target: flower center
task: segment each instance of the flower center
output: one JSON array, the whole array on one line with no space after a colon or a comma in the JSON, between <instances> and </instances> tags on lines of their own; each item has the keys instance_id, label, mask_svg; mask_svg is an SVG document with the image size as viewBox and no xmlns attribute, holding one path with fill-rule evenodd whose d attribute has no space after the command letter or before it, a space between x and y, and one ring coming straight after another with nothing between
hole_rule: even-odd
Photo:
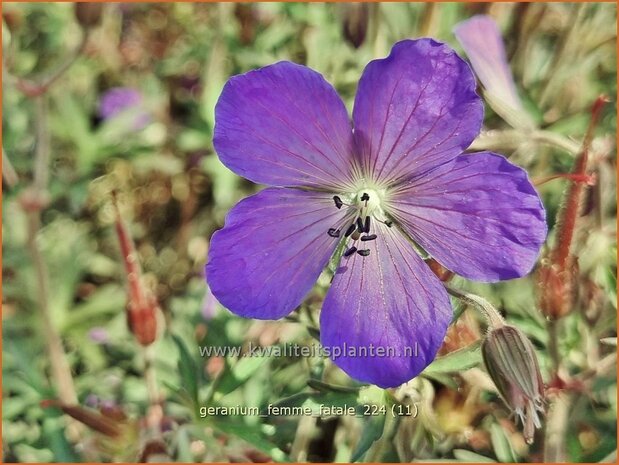
<instances>
[{"instance_id":1,"label":"flower center","mask_svg":"<svg viewBox=\"0 0 619 465\"><path fill-rule=\"evenodd\" d=\"M360 214L364 214L370 216L376 213L382 213L381 202L383 197L374 189L365 188L358 191L354 196L354 203Z\"/></svg>"},{"instance_id":2,"label":"flower center","mask_svg":"<svg viewBox=\"0 0 619 465\"><path fill-rule=\"evenodd\" d=\"M336 227L330 228L327 232L329 236L336 238L340 237L343 231L344 241L353 241L348 246L344 253L344 257L349 257L356 253L364 257L369 255L371 251L368 247L369 243L377 239L377 234L371 234L372 225L372 221L377 221L391 227L392 221L388 220L382 207L382 203L384 200L384 191L371 188L362 188L355 193L338 196L334 196L333 200L336 208L340 209L344 206L354 214L352 222L348 222L340 227Z\"/></svg>"}]
</instances>

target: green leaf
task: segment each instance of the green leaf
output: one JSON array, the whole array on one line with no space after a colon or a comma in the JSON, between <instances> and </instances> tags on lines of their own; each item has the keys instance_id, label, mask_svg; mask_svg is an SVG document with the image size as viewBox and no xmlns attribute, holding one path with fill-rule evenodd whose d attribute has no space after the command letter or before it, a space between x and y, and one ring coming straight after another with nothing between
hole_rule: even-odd
<instances>
[{"instance_id":1,"label":"green leaf","mask_svg":"<svg viewBox=\"0 0 619 465\"><path fill-rule=\"evenodd\" d=\"M496 463L496 461L490 458L473 452L468 450L462 449L454 449L453 453L455 458L462 462L483 463Z\"/></svg>"},{"instance_id":2,"label":"green leaf","mask_svg":"<svg viewBox=\"0 0 619 465\"><path fill-rule=\"evenodd\" d=\"M194 406L198 406L198 391L199 387L198 382L199 372L198 367L182 339L178 336L173 334L172 338L179 351L179 355L178 368L181 380L182 387L179 389L186 391Z\"/></svg>"},{"instance_id":3,"label":"green leaf","mask_svg":"<svg viewBox=\"0 0 619 465\"><path fill-rule=\"evenodd\" d=\"M363 456L376 441L382 437L386 418L386 415L377 415L375 416L371 416L366 419L364 428L361 437L357 446L351 457L351 462L356 462L362 458Z\"/></svg>"},{"instance_id":4,"label":"green leaf","mask_svg":"<svg viewBox=\"0 0 619 465\"><path fill-rule=\"evenodd\" d=\"M233 391L242 385L268 361L270 357L250 357L241 357L236 362L228 360L226 360L226 367L216 391L220 394L225 395Z\"/></svg>"},{"instance_id":5,"label":"green leaf","mask_svg":"<svg viewBox=\"0 0 619 465\"><path fill-rule=\"evenodd\" d=\"M287 462L289 459L284 452L275 445L253 425L246 425L242 423L223 422L223 421L214 420L210 424L223 433L232 435L243 440L268 455L277 462Z\"/></svg>"},{"instance_id":6,"label":"green leaf","mask_svg":"<svg viewBox=\"0 0 619 465\"><path fill-rule=\"evenodd\" d=\"M491 440L495 454L500 462L509 463L513 463L518 461L515 453L503 429L497 424L493 423L490 430Z\"/></svg>"},{"instance_id":7,"label":"green leaf","mask_svg":"<svg viewBox=\"0 0 619 465\"><path fill-rule=\"evenodd\" d=\"M321 381L314 379L308 379L307 384L311 387L317 390L325 392L334 391L332 392L354 393L358 393L361 389L360 387L356 387L342 386L325 383Z\"/></svg>"},{"instance_id":8,"label":"green leaf","mask_svg":"<svg viewBox=\"0 0 619 465\"><path fill-rule=\"evenodd\" d=\"M457 390L459 386L457 382L453 378L450 374L446 373L428 373L424 372L421 376L431 380L435 381L448 387Z\"/></svg>"},{"instance_id":9,"label":"green leaf","mask_svg":"<svg viewBox=\"0 0 619 465\"><path fill-rule=\"evenodd\" d=\"M53 413L46 412L46 417L43 422L43 434L47 441L52 452L53 452L55 461L60 463L75 462L79 462L79 457L75 452L67 440L64 434L64 426L58 422L58 418L53 418Z\"/></svg>"},{"instance_id":10,"label":"green leaf","mask_svg":"<svg viewBox=\"0 0 619 465\"><path fill-rule=\"evenodd\" d=\"M482 361L480 347L480 343L476 342L462 349L449 353L448 355L436 358L423 372L424 375L435 375L441 373L446 373L457 372L471 368L478 365Z\"/></svg>"}]
</instances>

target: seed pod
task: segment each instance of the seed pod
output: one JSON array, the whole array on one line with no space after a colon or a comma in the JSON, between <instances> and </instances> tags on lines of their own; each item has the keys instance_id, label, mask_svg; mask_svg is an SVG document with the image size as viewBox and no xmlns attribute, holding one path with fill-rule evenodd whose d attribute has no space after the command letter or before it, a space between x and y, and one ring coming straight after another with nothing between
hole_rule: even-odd
<instances>
[{"instance_id":1,"label":"seed pod","mask_svg":"<svg viewBox=\"0 0 619 465\"><path fill-rule=\"evenodd\" d=\"M344 37L353 47L358 48L362 45L365 40L368 28L369 20L369 5L366 3L342 3L342 23L343 33Z\"/></svg>"},{"instance_id":2,"label":"seed pod","mask_svg":"<svg viewBox=\"0 0 619 465\"><path fill-rule=\"evenodd\" d=\"M54 400L47 400L42 403L42 407L46 408L51 407L55 407L59 408L66 414L77 420L97 432L109 437L119 437L122 433L122 425L113 419L93 410L85 408L79 405L70 405Z\"/></svg>"},{"instance_id":3,"label":"seed pod","mask_svg":"<svg viewBox=\"0 0 619 465\"><path fill-rule=\"evenodd\" d=\"M539 305L540 309L545 316L554 319L558 319L566 315L572 310L577 296L576 289L578 270L577 262L574 257L570 257L565 268L554 265L547 260L548 264L543 261L537 273L537 280L539 299Z\"/></svg>"},{"instance_id":4,"label":"seed pod","mask_svg":"<svg viewBox=\"0 0 619 465\"><path fill-rule=\"evenodd\" d=\"M544 412L543 404L544 398L543 383L534 349L527 337L516 327L505 325L491 330L482 344L482 354L487 371L495 384L501 396L509 408L518 415L524 427L523 433L527 443L532 443L535 429L542 426L537 412Z\"/></svg>"},{"instance_id":5,"label":"seed pod","mask_svg":"<svg viewBox=\"0 0 619 465\"><path fill-rule=\"evenodd\" d=\"M98 26L100 24L104 5L104 3L98 2L76 2L74 12L76 19L82 28L86 29Z\"/></svg>"},{"instance_id":6,"label":"seed pod","mask_svg":"<svg viewBox=\"0 0 619 465\"><path fill-rule=\"evenodd\" d=\"M113 193L113 202L116 213L116 231L118 236L128 284L128 300L126 308L126 315L128 327L142 346L148 346L156 340L159 332L160 320L158 316L160 310L156 299L148 289L146 289L142 281L142 272L133 241L121 217L116 200L116 194Z\"/></svg>"},{"instance_id":7,"label":"seed pod","mask_svg":"<svg viewBox=\"0 0 619 465\"><path fill-rule=\"evenodd\" d=\"M127 316L127 323L130 330L136 338L139 344L143 346L148 346L156 340L158 333L158 324L157 313L160 311L156 301L152 296L147 296L144 302L136 301L135 297L130 294L129 298Z\"/></svg>"}]
</instances>

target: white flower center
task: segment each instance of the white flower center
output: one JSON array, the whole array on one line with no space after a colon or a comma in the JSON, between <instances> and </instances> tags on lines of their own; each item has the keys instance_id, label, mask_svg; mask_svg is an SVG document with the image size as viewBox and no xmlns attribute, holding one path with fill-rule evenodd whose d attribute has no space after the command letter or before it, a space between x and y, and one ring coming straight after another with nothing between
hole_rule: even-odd
<instances>
[{"instance_id":1,"label":"white flower center","mask_svg":"<svg viewBox=\"0 0 619 465\"><path fill-rule=\"evenodd\" d=\"M383 201L384 193L372 188L363 188L354 193L353 203L362 216L374 216L377 214L381 214L383 210L381 205Z\"/></svg>"},{"instance_id":2,"label":"white flower center","mask_svg":"<svg viewBox=\"0 0 619 465\"><path fill-rule=\"evenodd\" d=\"M342 257L347 258L356 253L364 257L370 255L373 243L378 237L375 231L374 223L379 222L391 228L392 221L386 217L383 207L385 200L385 190L372 187L363 187L352 193L332 196L336 208L341 209L345 206L348 211L352 211L354 215L349 215L343 224L336 225L328 230L327 234L335 239L343 236L348 245Z\"/></svg>"}]
</instances>

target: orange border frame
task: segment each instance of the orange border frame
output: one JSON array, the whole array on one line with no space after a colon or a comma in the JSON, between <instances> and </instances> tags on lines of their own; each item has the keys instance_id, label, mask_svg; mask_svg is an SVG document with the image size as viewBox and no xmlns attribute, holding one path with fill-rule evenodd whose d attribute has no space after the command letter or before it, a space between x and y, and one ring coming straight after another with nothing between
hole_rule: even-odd
<instances>
[{"instance_id":1,"label":"orange border frame","mask_svg":"<svg viewBox=\"0 0 619 465\"><path fill-rule=\"evenodd\" d=\"M413 3L616 3L618 2L611 0L592 1L588 0L573 0L570 2L566 2L559 0L549 0L545 1L533 0L520 1L500 0L493 1L489 0L480 0L476 2L471 2L464 0L458 0L453 2L449 2L440 0L430 0L427 2L420 2L416 1ZM304 2L296 2L293 0L279 0L280 2L293 3L310 3L314 2L331 3L349 3L341 0L307 0ZM125 3L174 3L174 0L155 0L151 1L139 0L125 0ZM357 0L358 2L367 3L398 3L402 0L388 0L384 1L364 0ZM221 3L262 3L262 2L251 0L243 0L239 1L229 0L222 0ZM10 1L0 0L0 14L3 14L3 3L35 3L28 1ZM189 0L188 3L219 3L212 0L205 0L201 1ZM84 3L116 3L103 0L90 0ZM69 0L55 0L45 3L74 3ZM0 99L2 98L3 84L3 76L0 76ZM616 147L619 147L619 136L615 127L616 143ZM0 39L3 39L4 27L0 28ZM0 277L0 297L2 297L2 280ZM2 196L4 185L0 185L0 199ZM50 465L62 462L41 462L41 463ZM619 188L616 193L616 200L619 204ZM3 424L0 424L0 437L2 437ZM166 462L172 464L182 464L187 462ZM616 49L619 56L619 40L616 45ZM2 349L2 337L0 334L0 349ZM0 118L4 109L0 105ZM0 127L0 143L2 140L2 130ZM89 464L99 463L100 462L79 462ZM619 180L619 164L616 173ZM0 215L3 211L3 206L0 204ZM4 232L0 228L0 240ZM0 263L2 260L2 250L0 250ZM619 15L616 25L619 30ZM619 74L617 80L617 86L619 89ZM616 257L619 262L619 248ZM2 367L2 358L0 358L0 370ZM2 57L3 50L0 48L0 57ZM0 385L2 381L2 375L0 371ZM2 328L2 320L0 320L0 331ZM2 172L2 167L0 162L0 175ZM616 236L619 243L619 231ZM618 390L617 399L619 404L619 392ZM619 431L618 429L617 438L619 443ZM616 459L615 463L619 464L619 459ZM0 414L2 411L2 405L0 405ZM448 463L446 462L433 462L436 463ZM619 360L617 366L619 372ZM619 292L619 284L617 289ZM619 324L617 328L619 331Z\"/></svg>"}]
</instances>

